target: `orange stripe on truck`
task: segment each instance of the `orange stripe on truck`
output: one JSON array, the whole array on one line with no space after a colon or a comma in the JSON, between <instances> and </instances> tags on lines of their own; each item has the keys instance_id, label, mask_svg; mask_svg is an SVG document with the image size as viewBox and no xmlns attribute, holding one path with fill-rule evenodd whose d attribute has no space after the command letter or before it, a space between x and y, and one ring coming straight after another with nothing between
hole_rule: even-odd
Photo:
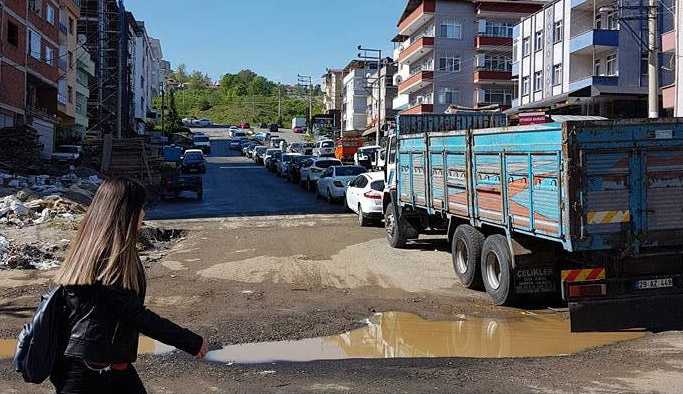
<instances>
[{"instance_id":1,"label":"orange stripe on truck","mask_svg":"<svg viewBox=\"0 0 683 394\"><path fill-rule=\"evenodd\" d=\"M603 268L595 268L591 269L562 270L562 281L567 282L579 282L590 281L603 280L606 278L605 269Z\"/></svg>"}]
</instances>

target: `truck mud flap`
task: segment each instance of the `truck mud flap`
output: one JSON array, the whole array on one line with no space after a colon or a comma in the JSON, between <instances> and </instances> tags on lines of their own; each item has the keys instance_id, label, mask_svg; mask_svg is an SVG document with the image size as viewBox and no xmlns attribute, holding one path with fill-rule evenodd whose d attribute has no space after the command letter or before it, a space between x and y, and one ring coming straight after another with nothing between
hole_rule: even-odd
<instances>
[{"instance_id":1,"label":"truck mud flap","mask_svg":"<svg viewBox=\"0 0 683 394\"><path fill-rule=\"evenodd\" d=\"M595 300L569 303L571 332L619 331L630 329L645 329L653 332L683 329L683 294L669 294L643 297L622 298L603 300Z\"/></svg>"}]
</instances>

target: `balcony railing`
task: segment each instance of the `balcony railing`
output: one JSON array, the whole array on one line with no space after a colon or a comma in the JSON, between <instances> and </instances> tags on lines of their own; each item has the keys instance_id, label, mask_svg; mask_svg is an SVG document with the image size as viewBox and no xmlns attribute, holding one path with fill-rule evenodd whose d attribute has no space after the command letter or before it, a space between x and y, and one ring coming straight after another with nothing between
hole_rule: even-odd
<instances>
[{"instance_id":1,"label":"balcony railing","mask_svg":"<svg viewBox=\"0 0 683 394\"><path fill-rule=\"evenodd\" d=\"M432 0L423 0L419 7L418 7L399 24L398 29L400 34L410 34L412 29L421 26L434 17L436 6L436 1Z\"/></svg>"},{"instance_id":2,"label":"balcony railing","mask_svg":"<svg viewBox=\"0 0 683 394\"><path fill-rule=\"evenodd\" d=\"M58 93L58 102L62 104L66 105L67 101L67 96L64 94Z\"/></svg>"},{"instance_id":3,"label":"balcony railing","mask_svg":"<svg viewBox=\"0 0 683 394\"><path fill-rule=\"evenodd\" d=\"M68 29L66 25L61 22L59 22L59 31L65 35L69 34L68 33Z\"/></svg>"},{"instance_id":4,"label":"balcony railing","mask_svg":"<svg viewBox=\"0 0 683 394\"><path fill-rule=\"evenodd\" d=\"M428 53L433 49L434 43L434 37L424 36L417 40L416 40L409 46L402 51L399 56L399 61L408 63L412 60L416 60L417 58L422 57Z\"/></svg>"}]
</instances>

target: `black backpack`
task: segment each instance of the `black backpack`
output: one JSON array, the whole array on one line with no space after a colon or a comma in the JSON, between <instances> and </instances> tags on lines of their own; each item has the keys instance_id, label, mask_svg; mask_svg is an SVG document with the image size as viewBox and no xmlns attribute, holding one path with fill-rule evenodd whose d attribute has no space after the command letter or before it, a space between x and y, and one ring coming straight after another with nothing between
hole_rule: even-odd
<instances>
[{"instance_id":1,"label":"black backpack","mask_svg":"<svg viewBox=\"0 0 683 394\"><path fill-rule=\"evenodd\" d=\"M58 286L43 296L31 323L24 325L20 333L14 357L14 367L17 372L21 372L25 382L41 384L50 374L60 351L60 317L65 305L63 286Z\"/></svg>"}]
</instances>

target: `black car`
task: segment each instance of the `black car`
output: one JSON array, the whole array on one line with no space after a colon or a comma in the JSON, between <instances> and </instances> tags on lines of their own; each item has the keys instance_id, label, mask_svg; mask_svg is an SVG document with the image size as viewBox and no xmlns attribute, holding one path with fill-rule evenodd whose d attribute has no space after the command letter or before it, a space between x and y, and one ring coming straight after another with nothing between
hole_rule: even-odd
<instances>
[{"instance_id":1,"label":"black car","mask_svg":"<svg viewBox=\"0 0 683 394\"><path fill-rule=\"evenodd\" d=\"M300 156L294 156L291 161L288 162L287 166L287 176L290 182L297 184L299 183L301 174L300 175L301 164L308 159L312 157L311 155L302 155Z\"/></svg>"},{"instance_id":2,"label":"black car","mask_svg":"<svg viewBox=\"0 0 683 394\"><path fill-rule=\"evenodd\" d=\"M191 150L187 150L182 158L181 166L181 170L183 173L187 173L195 171L202 173L206 173L206 163L204 155L202 151L197 149L193 149Z\"/></svg>"},{"instance_id":3,"label":"black car","mask_svg":"<svg viewBox=\"0 0 683 394\"><path fill-rule=\"evenodd\" d=\"M271 123L269 127L269 131L272 133L278 133L280 128L279 124L275 123Z\"/></svg>"},{"instance_id":4,"label":"black car","mask_svg":"<svg viewBox=\"0 0 683 394\"><path fill-rule=\"evenodd\" d=\"M260 122L259 124L259 128L261 129L265 129L268 128L268 124L265 122Z\"/></svg>"},{"instance_id":5,"label":"black car","mask_svg":"<svg viewBox=\"0 0 683 394\"><path fill-rule=\"evenodd\" d=\"M268 159L265 164L267 170L271 172L275 172L280 159L281 159L282 153L281 151L277 151L272 154Z\"/></svg>"}]
</instances>

